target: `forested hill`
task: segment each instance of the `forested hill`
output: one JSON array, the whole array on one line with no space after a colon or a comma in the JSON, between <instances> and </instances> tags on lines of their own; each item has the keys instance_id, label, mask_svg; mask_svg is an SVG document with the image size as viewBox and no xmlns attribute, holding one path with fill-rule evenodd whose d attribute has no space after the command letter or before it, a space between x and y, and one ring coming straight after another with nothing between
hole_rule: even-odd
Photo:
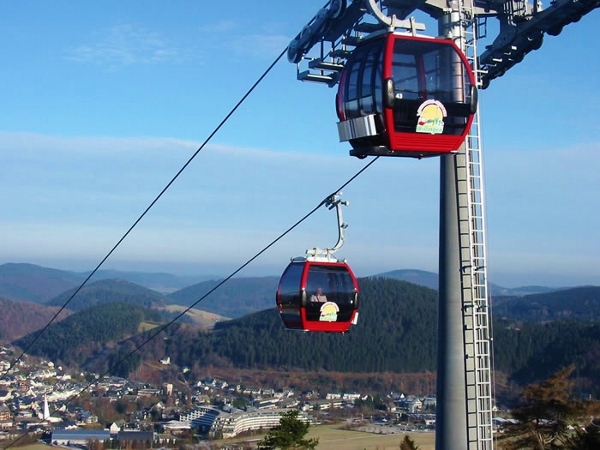
<instances>
[{"instance_id":1,"label":"forested hill","mask_svg":"<svg viewBox=\"0 0 600 450\"><path fill-rule=\"evenodd\" d=\"M45 326L60 309L57 307L46 307L35 303L20 301L11 301L0 297L0 341L5 342L10 342L26 335ZM69 313L64 311L61 318L67 317Z\"/></svg>"},{"instance_id":2,"label":"forested hill","mask_svg":"<svg viewBox=\"0 0 600 450\"><path fill-rule=\"evenodd\" d=\"M210 333L190 324L175 323L137 352L134 361L120 368L118 374L127 375L123 370L133 370L141 360L154 361L169 355L175 367L203 367L215 365L245 369L264 368L373 373L394 372L399 373L434 372L436 367L438 295L436 291L398 280L374 277L361 279L361 303L358 323L345 334L305 333L285 330L272 299L269 309L229 321L218 322ZM542 379L566 365L577 363L579 378L590 385L590 392L600 389L596 384L600 378L600 327L596 316L577 321L570 320L523 321L494 315L493 325L495 368L507 374L520 383ZM98 370L109 365L124 348L130 349L147 338L140 330L132 331L142 319L127 309L130 305L117 308L102 303L96 308L83 310L61 323L52 325L42 337L40 347L35 352L58 363L85 364L84 368ZM555 293L547 303L544 296L534 296L537 302L544 303L550 317L563 317L556 311L567 311L569 305L586 305L590 312L600 295L600 287L567 290ZM132 322L123 329L120 325L130 317ZM73 340L69 330L76 330ZM523 297L522 302L527 303L532 300Z\"/></svg>"},{"instance_id":3,"label":"forested hill","mask_svg":"<svg viewBox=\"0 0 600 450\"><path fill-rule=\"evenodd\" d=\"M596 396L600 395L600 324L597 320L585 321L562 320L544 323L534 322L519 322L496 320L493 328L494 344L494 365L496 369L510 375L510 379L522 385L549 378L551 374L562 368L576 364L578 383L588 392Z\"/></svg>"},{"instance_id":4,"label":"forested hill","mask_svg":"<svg viewBox=\"0 0 600 450\"><path fill-rule=\"evenodd\" d=\"M191 353L181 355L186 364L203 355L190 352L203 352L209 347L239 367L256 368L271 367L298 368L310 370L319 369L347 372L417 372L434 370L436 362L437 316L437 293L430 289L391 279L361 279L361 299L358 324L352 327L347 334L304 333L286 330L275 308L239 319L218 324L213 335L199 336L197 343L187 350Z\"/></svg>"},{"instance_id":5,"label":"forested hill","mask_svg":"<svg viewBox=\"0 0 600 450\"><path fill-rule=\"evenodd\" d=\"M37 303L43 303L72 288L77 288L89 276L89 272L76 272L49 268L27 263L6 263L0 265L0 297L15 301L25 301ZM121 271L108 269L96 271L93 277L94 281L109 279L122 279L161 293L170 293L204 280L214 279L218 277L208 275L180 276L167 273Z\"/></svg>"},{"instance_id":6,"label":"forested hill","mask_svg":"<svg viewBox=\"0 0 600 450\"><path fill-rule=\"evenodd\" d=\"M43 356L71 367L77 366L84 367L102 357L105 346L114 348L117 341L139 334L142 323L147 321L156 324L165 320L160 313L138 305L122 303L103 303L85 309L49 326L41 339L37 339L37 331L14 342L19 348L28 348L28 353L35 356ZM116 351L112 356L108 351L105 355L105 360L96 365L102 368L106 367L121 351ZM136 355L135 361L139 362L140 355Z\"/></svg>"},{"instance_id":7,"label":"forested hill","mask_svg":"<svg viewBox=\"0 0 600 450\"><path fill-rule=\"evenodd\" d=\"M175 327L167 329L168 339L160 339L144 347L145 360L153 355L168 355L173 363L182 366L191 367L220 361L222 365L243 368L276 368L354 372L377 372L394 371L400 373L433 371L436 363L436 325L437 292L395 279L361 279L361 306L358 323L345 334L307 333L286 330L274 305L270 309L249 315L239 319L217 323L212 333L198 332L192 333L188 326Z\"/></svg>"},{"instance_id":8,"label":"forested hill","mask_svg":"<svg viewBox=\"0 0 600 450\"><path fill-rule=\"evenodd\" d=\"M192 337L174 333L165 350L176 363L188 366L196 362L217 359L240 368L276 368L352 372L391 372L402 373L435 371L437 340L437 292L402 281L382 278L361 279L361 304L359 322L344 335L294 332L285 329L275 309L256 313L237 320L217 324L214 334L199 334ZM548 378L553 373L563 367L576 363L580 385L590 392L600 393L600 323L597 316L583 320L557 320L546 322L525 322L499 318L494 320L492 330L494 341L494 368L505 374L510 381L522 385ZM600 297L600 288L596 287L590 290L586 288L561 291L565 295L563 303L557 299L552 311L564 310L569 303L588 303Z\"/></svg>"},{"instance_id":9,"label":"forested hill","mask_svg":"<svg viewBox=\"0 0 600 450\"><path fill-rule=\"evenodd\" d=\"M79 311L102 303L115 302L124 302L144 306L149 308L163 306L166 304L165 297L161 294L154 291L124 280L112 279L95 282L84 286L68 304L67 309L74 311ZM76 290L76 288L67 291L47 302L47 306L64 306Z\"/></svg>"},{"instance_id":10,"label":"forested hill","mask_svg":"<svg viewBox=\"0 0 600 450\"><path fill-rule=\"evenodd\" d=\"M320 369L353 372L373 372L384 371L411 372L432 371L435 367L437 293L432 290L394 279L363 279L361 283L361 307L358 324L345 335L295 332L286 330L273 303L271 308L239 319L217 323L213 332L204 332L189 324L176 323L166 329L165 333L145 345L136 355L137 360L155 361L167 355L176 366L196 367L217 362L226 366L233 365L242 368L263 368L282 367L304 369ZM116 358L116 354L124 347L131 348L145 340L148 336L134 332L141 319L141 309L133 305L107 303L80 311L67 319L48 328L41 341L30 353L67 365L82 364L84 368L97 370ZM14 343L19 346L26 345L35 334ZM103 364L98 358L91 359L91 349L106 360ZM131 342L126 343L121 340L129 337ZM109 339L121 342L110 344ZM119 375L126 375L119 369Z\"/></svg>"}]
</instances>

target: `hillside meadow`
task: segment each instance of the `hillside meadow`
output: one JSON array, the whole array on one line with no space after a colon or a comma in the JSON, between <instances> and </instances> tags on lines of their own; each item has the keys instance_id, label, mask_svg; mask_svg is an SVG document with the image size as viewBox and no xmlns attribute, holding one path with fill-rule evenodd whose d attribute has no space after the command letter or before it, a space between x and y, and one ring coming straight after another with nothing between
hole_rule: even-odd
<instances>
[{"instance_id":1,"label":"hillside meadow","mask_svg":"<svg viewBox=\"0 0 600 450\"><path fill-rule=\"evenodd\" d=\"M400 443L404 438L405 434L380 434L358 431L344 429L338 424L331 425L314 425L310 427L306 439L319 438L318 450L398 450ZM408 434L418 446L419 450L435 450L435 432L431 431L426 432L412 432ZM220 444L250 442L255 444L263 439L264 435L257 435L252 437L236 438L224 440L214 441L214 444Z\"/></svg>"},{"instance_id":2,"label":"hillside meadow","mask_svg":"<svg viewBox=\"0 0 600 450\"><path fill-rule=\"evenodd\" d=\"M338 425L321 425L311 427L307 436L309 438L319 438L318 450L398 450L401 441L404 439L405 434L389 434L387 435L340 429ZM420 450L435 450L435 432L415 432L408 434L418 446Z\"/></svg>"}]
</instances>

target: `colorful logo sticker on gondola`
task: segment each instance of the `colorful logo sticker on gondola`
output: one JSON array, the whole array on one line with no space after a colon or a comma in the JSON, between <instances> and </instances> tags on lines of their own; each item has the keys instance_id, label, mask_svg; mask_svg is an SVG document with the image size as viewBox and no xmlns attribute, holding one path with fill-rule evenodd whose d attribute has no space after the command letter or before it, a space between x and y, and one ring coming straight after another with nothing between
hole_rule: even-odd
<instances>
[{"instance_id":1,"label":"colorful logo sticker on gondola","mask_svg":"<svg viewBox=\"0 0 600 450\"><path fill-rule=\"evenodd\" d=\"M443 118L447 116L446 110L443 104L436 100L427 100L421 104L417 112L418 118L416 129L416 132L420 133L439 134L443 133L444 123Z\"/></svg>"},{"instance_id":2,"label":"colorful logo sticker on gondola","mask_svg":"<svg viewBox=\"0 0 600 450\"><path fill-rule=\"evenodd\" d=\"M337 321L337 315L339 311L339 308L337 304L333 302L326 302L321 306L320 311L320 316L319 320L322 321L333 322Z\"/></svg>"}]
</instances>

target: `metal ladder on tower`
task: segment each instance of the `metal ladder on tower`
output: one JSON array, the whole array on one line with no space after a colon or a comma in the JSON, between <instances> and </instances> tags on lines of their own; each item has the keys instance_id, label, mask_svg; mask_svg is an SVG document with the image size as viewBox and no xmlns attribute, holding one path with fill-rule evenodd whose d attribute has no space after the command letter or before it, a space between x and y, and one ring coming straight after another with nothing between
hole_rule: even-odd
<instances>
[{"instance_id":1,"label":"metal ladder on tower","mask_svg":"<svg viewBox=\"0 0 600 450\"><path fill-rule=\"evenodd\" d=\"M467 428L468 450L493 450L493 389L491 365L492 350L491 325L491 314L488 298L485 232L483 170L481 155L481 143L479 113L477 111L465 143L465 152L459 152L456 157L458 214L459 218L459 236L461 267L461 280L465 365ZM460 19L464 21L461 27L464 33L463 50L473 69L479 87L481 73L478 69L476 44L478 23L472 7L465 7L462 1Z\"/></svg>"}]
</instances>

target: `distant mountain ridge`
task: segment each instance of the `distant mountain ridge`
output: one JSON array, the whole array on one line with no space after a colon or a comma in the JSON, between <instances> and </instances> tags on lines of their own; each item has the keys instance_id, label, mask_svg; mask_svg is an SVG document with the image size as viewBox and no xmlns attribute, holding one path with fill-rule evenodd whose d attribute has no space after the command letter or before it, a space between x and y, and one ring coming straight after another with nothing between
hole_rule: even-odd
<instances>
[{"instance_id":1,"label":"distant mountain ridge","mask_svg":"<svg viewBox=\"0 0 600 450\"><path fill-rule=\"evenodd\" d=\"M27 263L7 263L0 265L0 296L12 300L44 303L72 288L77 288L89 274L49 268ZM143 272L109 270L98 270L90 282L108 279L121 279L169 296L176 304L188 305L196 301L216 284L222 277L200 274L194 277L186 277L160 272ZM248 289L251 294L246 307L242 306L242 312L237 310L237 315L223 314L232 317L238 317L252 310L260 310L267 303L266 298L272 299L274 294L279 276L264 277L234 278L204 301L212 310L216 303L224 301L235 290ZM433 272L414 269L404 269L375 274L371 276L397 279L433 289L438 290L438 275ZM559 289L540 286L526 286L514 288L506 288L490 284L490 295L515 296L551 292ZM237 280L245 280L250 284L244 285L245 281ZM213 311L220 314L223 311Z\"/></svg>"},{"instance_id":2,"label":"distant mountain ridge","mask_svg":"<svg viewBox=\"0 0 600 450\"><path fill-rule=\"evenodd\" d=\"M82 280L81 276L75 273L61 270L42 267L33 264L21 263L7 263L0 266L0 297L18 301L27 301L37 303L42 303L60 294L65 291L78 285Z\"/></svg>"},{"instance_id":3,"label":"distant mountain ridge","mask_svg":"<svg viewBox=\"0 0 600 450\"><path fill-rule=\"evenodd\" d=\"M110 270L100 270L94 274L93 280L112 279L122 279L145 287L164 294L168 294L184 288L188 286L208 280L218 279L218 275L180 276L168 273L159 272L122 271L109 269ZM81 275L87 276L89 274L85 273Z\"/></svg>"},{"instance_id":4,"label":"distant mountain ridge","mask_svg":"<svg viewBox=\"0 0 600 450\"><path fill-rule=\"evenodd\" d=\"M27 301L37 303L44 303L72 288L77 288L88 276L90 272L76 272L49 268L27 263L7 263L0 265L0 297L20 301ZM166 273L109 270L97 270L90 282L108 279L122 279L161 293L171 293L196 283L218 277L207 275L200 275L192 277L186 276L179 276Z\"/></svg>"},{"instance_id":5,"label":"distant mountain ridge","mask_svg":"<svg viewBox=\"0 0 600 450\"><path fill-rule=\"evenodd\" d=\"M375 275L381 277L392 278L431 288L438 291L439 278L437 273L413 269L404 269L386 272ZM522 296L530 294L545 293L555 291L564 288L552 288L540 286L525 286L514 288L506 288L490 283L489 287L491 296Z\"/></svg>"},{"instance_id":6,"label":"distant mountain ridge","mask_svg":"<svg viewBox=\"0 0 600 450\"><path fill-rule=\"evenodd\" d=\"M239 318L255 312L274 308L274 299L279 277L233 278L205 298L202 297L221 282L217 280L199 282L167 294L147 287L173 285L183 280L169 274L155 273L123 272L110 270L98 272L92 281L87 283L66 306L68 311L81 311L87 308L109 302L122 302L135 304L149 308L162 310L166 317L173 317L194 303L193 312L189 312L180 320L207 326L225 320ZM63 307L85 278L84 274L58 270L29 264L9 264L0 265L0 296L8 300L40 303L50 307ZM515 289L492 288L491 300L495 317L532 320L541 317L551 320L569 315L569 307L558 312L560 300L545 305L536 297L532 297L532 293L562 292L555 289L540 287L523 287ZM401 280L432 289L437 288L438 277L436 273L412 269L404 269L374 275L366 279L381 278ZM573 309L571 318L586 319L586 311ZM15 332L8 323L6 336L15 336ZM141 286L125 277L144 282L147 286ZM39 321L32 316L32 330ZM0 338L2 338L2 323L0 323ZM38 316L45 317L45 313L37 312ZM119 278L103 278L111 275Z\"/></svg>"},{"instance_id":7,"label":"distant mountain ridge","mask_svg":"<svg viewBox=\"0 0 600 450\"><path fill-rule=\"evenodd\" d=\"M512 320L539 322L562 320L573 320L577 321L600 320L600 287L594 286L585 286L576 288L559 290L542 294L532 294L521 297L514 296L494 297L493 308L494 317Z\"/></svg>"}]
</instances>

